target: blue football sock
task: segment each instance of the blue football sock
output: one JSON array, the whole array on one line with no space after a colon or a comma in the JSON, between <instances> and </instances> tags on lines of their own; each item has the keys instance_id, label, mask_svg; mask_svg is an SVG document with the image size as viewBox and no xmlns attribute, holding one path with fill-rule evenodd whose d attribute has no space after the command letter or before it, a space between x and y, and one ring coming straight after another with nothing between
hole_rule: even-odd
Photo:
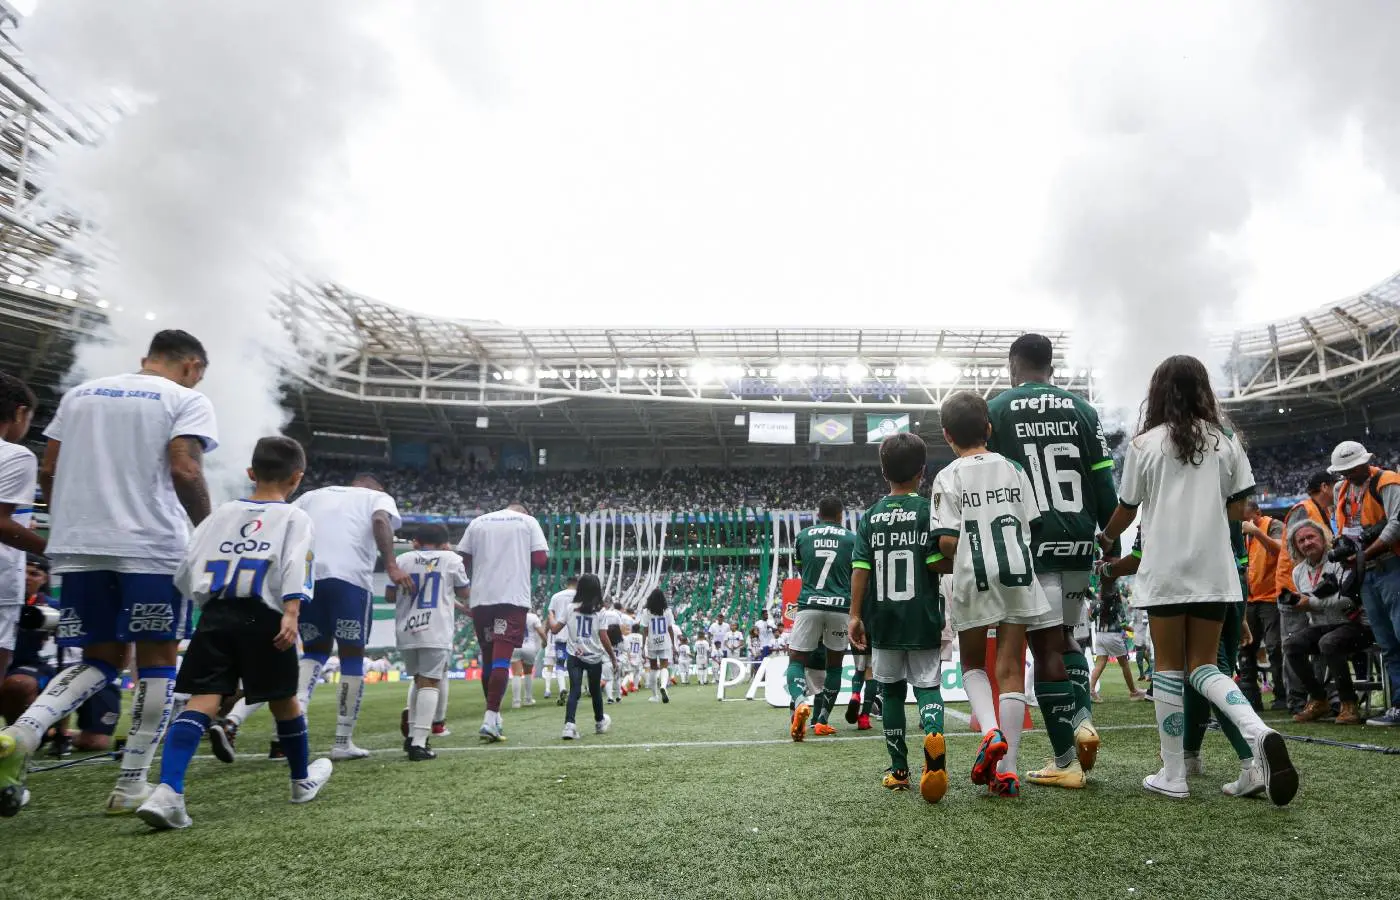
<instances>
[{"instance_id":1,"label":"blue football sock","mask_svg":"<svg viewBox=\"0 0 1400 900\"><path fill-rule=\"evenodd\" d=\"M307 778L310 752L306 718L303 714L293 719L277 720L276 727L280 743L290 768L292 780L299 781Z\"/></svg>"},{"instance_id":2,"label":"blue football sock","mask_svg":"<svg viewBox=\"0 0 1400 900\"><path fill-rule=\"evenodd\" d=\"M206 714L186 709L169 728L161 762L160 781L177 793L183 794L186 771L211 721Z\"/></svg>"}]
</instances>

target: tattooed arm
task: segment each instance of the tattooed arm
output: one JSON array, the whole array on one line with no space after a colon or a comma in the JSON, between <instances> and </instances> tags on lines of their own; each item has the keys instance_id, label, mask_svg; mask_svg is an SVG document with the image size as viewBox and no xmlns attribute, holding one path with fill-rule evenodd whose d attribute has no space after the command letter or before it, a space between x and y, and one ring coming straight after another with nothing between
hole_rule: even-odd
<instances>
[{"instance_id":1,"label":"tattooed arm","mask_svg":"<svg viewBox=\"0 0 1400 900\"><path fill-rule=\"evenodd\" d=\"M168 446L168 453L171 475L177 497L194 525L199 525L211 512L211 502L203 468L204 445L198 437L181 436L172 440Z\"/></svg>"}]
</instances>

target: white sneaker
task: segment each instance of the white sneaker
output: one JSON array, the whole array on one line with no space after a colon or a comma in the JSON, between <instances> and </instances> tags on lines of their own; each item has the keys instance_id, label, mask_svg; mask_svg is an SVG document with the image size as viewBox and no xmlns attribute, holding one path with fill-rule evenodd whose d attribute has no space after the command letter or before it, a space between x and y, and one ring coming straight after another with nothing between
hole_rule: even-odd
<instances>
[{"instance_id":1,"label":"white sneaker","mask_svg":"<svg viewBox=\"0 0 1400 900\"><path fill-rule=\"evenodd\" d=\"M520 701L513 701L511 705L511 709L520 709L522 705Z\"/></svg>"},{"instance_id":2,"label":"white sneaker","mask_svg":"<svg viewBox=\"0 0 1400 900\"><path fill-rule=\"evenodd\" d=\"M1156 773L1143 779L1143 787L1148 790L1173 799L1189 799L1189 788L1185 778L1174 780L1170 778L1165 767Z\"/></svg>"},{"instance_id":3,"label":"white sneaker","mask_svg":"<svg viewBox=\"0 0 1400 900\"><path fill-rule=\"evenodd\" d=\"M291 795L291 802L299 804L310 802L318 795L331 776L333 768L332 760L325 758L320 758L310 763L308 767L308 778L292 782Z\"/></svg>"},{"instance_id":4,"label":"white sneaker","mask_svg":"<svg viewBox=\"0 0 1400 900\"><path fill-rule=\"evenodd\" d=\"M113 789L106 802L105 810L107 815L123 815L133 813L151 797L155 791L155 786L143 781L135 790L127 790L119 786Z\"/></svg>"},{"instance_id":5,"label":"white sneaker","mask_svg":"<svg viewBox=\"0 0 1400 900\"><path fill-rule=\"evenodd\" d=\"M653 703L660 703L660 697L656 695L652 695L654 696L649 697L648 702Z\"/></svg>"},{"instance_id":6,"label":"white sneaker","mask_svg":"<svg viewBox=\"0 0 1400 900\"><path fill-rule=\"evenodd\" d=\"M1189 777L1196 776L1201 776L1205 774L1203 759L1199 756L1188 756L1184 758L1185 775Z\"/></svg>"},{"instance_id":7,"label":"white sneaker","mask_svg":"<svg viewBox=\"0 0 1400 900\"><path fill-rule=\"evenodd\" d=\"M26 788L24 788L21 795L20 808L23 808L28 805L31 799L31 792Z\"/></svg>"},{"instance_id":8,"label":"white sneaker","mask_svg":"<svg viewBox=\"0 0 1400 900\"><path fill-rule=\"evenodd\" d=\"M501 729L499 726L487 723L483 723L478 733L481 740L494 743L503 741L505 739Z\"/></svg>"},{"instance_id":9,"label":"white sneaker","mask_svg":"<svg viewBox=\"0 0 1400 900\"><path fill-rule=\"evenodd\" d=\"M1297 793L1299 785L1299 776L1290 759L1284 738L1277 731L1269 730L1261 735L1255 743L1255 760L1260 766L1268 798L1277 806L1283 806L1289 803Z\"/></svg>"},{"instance_id":10,"label":"white sneaker","mask_svg":"<svg viewBox=\"0 0 1400 900\"><path fill-rule=\"evenodd\" d=\"M1239 797L1252 797L1263 793L1267 788L1262 767L1257 760L1251 759L1242 763L1240 775L1237 780L1222 786L1222 792L1228 796Z\"/></svg>"},{"instance_id":11,"label":"white sneaker","mask_svg":"<svg viewBox=\"0 0 1400 900\"><path fill-rule=\"evenodd\" d=\"M184 796L162 783L151 790L147 799L135 809L136 816L146 824L158 830L181 829L189 827L193 822L186 811Z\"/></svg>"},{"instance_id":12,"label":"white sneaker","mask_svg":"<svg viewBox=\"0 0 1400 900\"><path fill-rule=\"evenodd\" d=\"M565 724L562 735L562 740L576 740L580 737L577 727L575 723L570 722Z\"/></svg>"},{"instance_id":13,"label":"white sneaker","mask_svg":"<svg viewBox=\"0 0 1400 900\"><path fill-rule=\"evenodd\" d=\"M537 702L535 698L529 697L524 700L523 705L528 707L529 706L534 706ZM546 699L549 697L546 695Z\"/></svg>"},{"instance_id":14,"label":"white sneaker","mask_svg":"<svg viewBox=\"0 0 1400 900\"><path fill-rule=\"evenodd\" d=\"M609 731L612 721L610 715L604 714L603 719L595 721L595 734L604 734Z\"/></svg>"},{"instance_id":15,"label":"white sneaker","mask_svg":"<svg viewBox=\"0 0 1400 900\"><path fill-rule=\"evenodd\" d=\"M352 760L369 758L372 752L354 745L353 742L348 742L343 746L337 745L331 750L330 759L338 762Z\"/></svg>"}]
</instances>

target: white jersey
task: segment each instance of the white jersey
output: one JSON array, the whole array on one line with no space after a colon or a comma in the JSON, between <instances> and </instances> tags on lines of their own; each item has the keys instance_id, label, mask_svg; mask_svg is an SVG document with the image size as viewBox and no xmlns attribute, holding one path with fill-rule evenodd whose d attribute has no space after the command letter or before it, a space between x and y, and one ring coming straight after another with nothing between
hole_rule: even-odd
<instances>
[{"instance_id":1,"label":"white jersey","mask_svg":"<svg viewBox=\"0 0 1400 900\"><path fill-rule=\"evenodd\" d=\"M1007 622L1026 625L1050 612L1050 603L1034 572L1029 544L1032 522L1041 517L1033 488L1024 471L998 453L988 452L954 459L936 475L932 492L932 535L958 538L947 613L961 630Z\"/></svg>"},{"instance_id":2,"label":"white jersey","mask_svg":"<svg viewBox=\"0 0 1400 900\"><path fill-rule=\"evenodd\" d=\"M548 550L548 544L539 522L531 516L508 508L476 517L468 526L457 549L472 558L473 588L470 607L503 604L525 607L531 607L531 557L534 552Z\"/></svg>"},{"instance_id":3,"label":"white jersey","mask_svg":"<svg viewBox=\"0 0 1400 900\"><path fill-rule=\"evenodd\" d=\"M157 375L124 374L87 381L66 393L44 435L62 445L53 487L48 554L54 558L54 572L108 568L128 572L173 574L185 554L190 538L190 522L176 494L170 471L168 446L176 437L196 437L208 453L219 445L213 407L205 395Z\"/></svg>"},{"instance_id":4,"label":"white jersey","mask_svg":"<svg viewBox=\"0 0 1400 900\"><path fill-rule=\"evenodd\" d=\"M725 637L724 644L726 655L730 657L738 657L742 652L744 641L742 636L736 631L731 631Z\"/></svg>"},{"instance_id":5,"label":"white jersey","mask_svg":"<svg viewBox=\"0 0 1400 900\"><path fill-rule=\"evenodd\" d=\"M540 642L539 633L543 626L542 621L537 614L532 611L527 613L524 640L521 648L528 654L537 654L540 648Z\"/></svg>"},{"instance_id":6,"label":"white jersey","mask_svg":"<svg viewBox=\"0 0 1400 900\"><path fill-rule=\"evenodd\" d=\"M606 627L602 619L603 611L591 614L583 614L574 606L569 612L565 620L565 629L560 633L565 636L569 655L587 663L603 662L605 655L601 637Z\"/></svg>"},{"instance_id":7,"label":"white jersey","mask_svg":"<svg viewBox=\"0 0 1400 900\"><path fill-rule=\"evenodd\" d=\"M689 645L685 643L678 643L676 650L676 661L679 666L686 667L690 665L691 661L691 649Z\"/></svg>"},{"instance_id":8,"label":"white jersey","mask_svg":"<svg viewBox=\"0 0 1400 900\"><path fill-rule=\"evenodd\" d=\"M1239 601L1240 593L1238 574L1231 550L1226 504L1247 494L1254 486L1254 475L1245 453L1234 434L1207 426L1204 455L1200 465L1184 464L1176 455L1165 426L1159 426L1133 439L1127 447L1119 496L1122 504L1141 507L1142 561L1134 582L1136 605L1148 607L1166 604Z\"/></svg>"},{"instance_id":9,"label":"white jersey","mask_svg":"<svg viewBox=\"0 0 1400 900\"><path fill-rule=\"evenodd\" d=\"M420 550L401 554L396 563L413 581L415 592L411 598L403 592L396 592L395 614L396 630L396 645L398 649L452 649L455 635L455 606L456 590L469 584L463 561L453 550Z\"/></svg>"},{"instance_id":10,"label":"white jersey","mask_svg":"<svg viewBox=\"0 0 1400 900\"><path fill-rule=\"evenodd\" d=\"M11 520L21 527L29 527L33 513L37 483L37 460L32 451L21 445L7 442L0 438L0 504L13 505ZM0 606L21 606L26 598L26 552L0 543Z\"/></svg>"},{"instance_id":11,"label":"white jersey","mask_svg":"<svg viewBox=\"0 0 1400 900\"><path fill-rule=\"evenodd\" d=\"M772 624L765 618L756 623L759 630L759 639L761 647L770 648L774 645L774 630Z\"/></svg>"},{"instance_id":12,"label":"white jersey","mask_svg":"<svg viewBox=\"0 0 1400 900\"><path fill-rule=\"evenodd\" d=\"M640 633L634 632L627 635L624 640L628 661L634 665L640 665L643 655L643 639Z\"/></svg>"},{"instance_id":13,"label":"white jersey","mask_svg":"<svg viewBox=\"0 0 1400 900\"><path fill-rule=\"evenodd\" d=\"M378 552L372 525L374 515L381 511L387 513L392 529L397 530L402 524L395 501L383 491L351 486L331 486L304 493L293 504L308 513L315 523L317 536L315 580L335 579L356 585L366 590L372 590L374 568Z\"/></svg>"},{"instance_id":14,"label":"white jersey","mask_svg":"<svg viewBox=\"0 0 1400 900\"><path fill-rule=\"evenodd\" d=\"M694 649L695 658L698 665L708 665L711 652L711 646L709 641L705 637L701 637L695 642Z\"/></svg>"},{"instance_id":15,"label":"white jersey","mask_svg":"<svg viewBox=\"0 0 1400 900\"><path fill-rule=\"evenodd\" d=\"M672 646L672 632L675 627L673 613L668 609L658 616L648 612L644 614L642 622L647 631L645 652L648 658L663 658L671 656Z\"/></svg>"},{"instance_id":16,"label":"white jersey","mask_svg":"<svg viewBox=\"0 0 1400 900\"><path fill-rule=\"evenodd\" d=\"M285 503L236 500L221 505L194 531L189 550L175 572L175 586L199 607L214 599L256 601L281 614L284 601L291 599L309 600L312 588L314 525L305 512Z\"/></svg>"},{"instance_id":17,"label":"white jersey","mask_svg":"<svg viewBox=\"0 0 1400 900\"><path fill-rule=\"evenodd\" d=\"M576 594L575 589L565 589L554 594L550 600L548 610L556 622L564 623L573 605ZM563 641L566 640L562 631L550 638L555 641Z\"/></svg>"}]
</instances>

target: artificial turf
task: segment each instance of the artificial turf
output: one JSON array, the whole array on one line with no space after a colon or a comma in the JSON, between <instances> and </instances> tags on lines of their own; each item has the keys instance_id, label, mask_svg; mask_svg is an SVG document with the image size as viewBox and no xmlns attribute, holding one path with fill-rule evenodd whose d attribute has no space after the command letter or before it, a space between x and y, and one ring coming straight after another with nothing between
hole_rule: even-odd
<instances>
[{"instance_id":1,"label":"artificial turf","mask_svg":"<svg viewBox=\"0 0 1400 900\"><path fill-rule=\"evenodd\" d=\"M285 763L264 760L272 726L264 712L239 734L240 760L228 767L204 753L192 764L186 793L192 829L155 834L132 817L106 818L101 811L116 765L103 761L30 776L34 800L16 819L0 820L0 899L123 898L312 898L316 900L555 897L718 898L766 897L1203 898L1400 897L1400 876L1394 865L1400 756L1291 742L1303 789L1289 808L1225 797L1218 787L1238 774L1233 752L1218 731L1206 737L1206 777L1192 779L1192 799L1175 802L1143 792L1140 779L1158 766L1152 706L1133 702L1106 677L1105 701L1095 709L1104 744L1089 788L1078 792L1025 785L1020 800L990 799L966 780L977 739L955 715L948 719L952 788L936 808L910 793L889 794L878 785L888 759L878 730L860 734L834 716L838 737L789 743L786 713L760 701L716 702L713 687L676 687L669 705L651 704L642 693L608 708L615 721L609 735L594 736L586 700L580 710L581 742L561 742L562 711L552 701L505 712L507 743L482 746L475 735L484 703L477 684L455 684L448 718L455 734L434 741L438 760L409 764L400 749L401 685L369 685L355 741L377 752L369 760L341 763L319 799L305 807L289 805ZM1400 748L1400 730L1287 724L1284 732ZM334 725L333 691L322 688L310 707L313 756L328 750ZM1021 771L1039 765L1049 748L1043 733L1027 733L1021 749ZM915 775L919 768L918 740L910 739Z\"/></svg>"}]
</instances>

